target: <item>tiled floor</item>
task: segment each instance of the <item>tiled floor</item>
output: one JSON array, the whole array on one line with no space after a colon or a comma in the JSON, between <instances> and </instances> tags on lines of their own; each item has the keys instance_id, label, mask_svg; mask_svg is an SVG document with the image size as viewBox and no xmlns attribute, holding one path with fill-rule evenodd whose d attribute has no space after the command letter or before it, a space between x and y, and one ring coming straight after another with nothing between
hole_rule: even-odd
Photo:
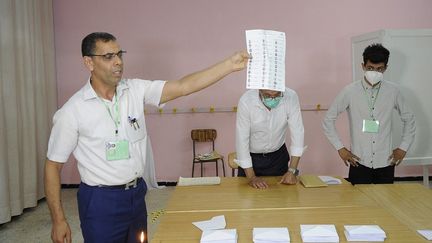
<instances>
[{"instance_id":1,"label":"tiled floor","mask_svg":"<svg viewBox=\"0 0 432 243\"><path fill-rule=\"evenodd\" d=\"M51 224L48 207L45 200L41 200L38 206L30 209L26 209L24 214L13 218L11 222L1 225L0 226L0 243L12 243L31 242L44 243L51 242L50 238ZM167 201L175 187L165 187L167 188L156 190L152 190L147 193L146 200L149 214L148 221L148 227L150 240L159 222L158 217L162 215ZM76 199L76 195L77 189L62 189L62 196L63 206L67 216L72 232L72 238L74 243L82 243L83 240L80 229L78 214ZM413 182L396 182L399 183L423 183L419 181ZM432 181L430 187L432 189Z\"/></svg>"},{"instance_id":2,"label":"tiled floor","mask_svg":"<svg viewBox=\"0 0 432 243\"><path fill-rule=\"evenodd\" d=\"M22 215L14 217L11 222L0 225L0 243L17 243L26 242L47 243L51 242L50 236L51 226L49 211L45 200L41 200L36 208L26 209ZM147 206L149 215L148 220L148 228L150 240L157 226L159 221L157 217L161 215L166 203L174 188L175 187L167 187L162 189L148 191L146 198ZM62 200L67 219L72 231L72 242L77 243L82 243L83 241L80 228L76 198L77 189L62 189Z\"/></svg>"}]
</instances>

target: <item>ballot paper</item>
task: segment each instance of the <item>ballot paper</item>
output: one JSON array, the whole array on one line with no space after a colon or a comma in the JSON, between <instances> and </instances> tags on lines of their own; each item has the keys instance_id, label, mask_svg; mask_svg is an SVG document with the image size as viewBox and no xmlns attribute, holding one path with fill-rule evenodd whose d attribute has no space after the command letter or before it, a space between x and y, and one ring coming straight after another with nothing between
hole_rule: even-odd
<instances>
[{"instance_id":1,"label":"ballot paper","mask_svg":"<svg viewBox=\"0 0 432 243\"><path fill-rule=\"evenodd\" d=\"M237 243L237 238L238 238L236 229L224 229L222 230L209 230L203 231L201 238L200 243Z\"/></svg>"},{"instance_id":2,"label":"ballot paper","mask_svg":"<svg viewBox=\"0 0 432 243\"><path fill-rule=\"evenodd\" d=\"M432 240L432 230L428 230L424 229L422 230L417 230L417 232L428 240Z\"/></svg>"},{"instance_id":3,"label":"ballot paper","mask_svg":"<svg viewBox=\"0 0 432 243\"><path fill-rule=\"evenodd\" d=\"M342 183L340 179L330 176L318 176L323 182L329 185L341 184Z\"/></svg>"},{"instance_id":4,"label":"ballot paper","mask_svg":"<svg viewBox=\"0 0 432 243\"><path fill-rule=\"evenodd\" d=\"M248 52L252 58L248 60L246 88L249 89L266 89L284 92L285 90L285 43L286 45L285 37L285 33L271 30L255 29L257 30L246 30L246 43Z\"/></svg>"},{"instance_id":5,"label":"ballot paper","mask_svg":"<svg viewBox=\"0 0 432 243\"><path fill-rule=\"evenodd\" d=\"M384 241L386 237L386 233L377 225L345 225L344 228L344 233L346 237L347 241L354 241L358 242L361 241L376 242L380 242Z\"/></svg>"},{"instance_id":6,"label":"ballot paper","mask_svg":"<svg viewBox=\"0 0 432 243\"><path fill-rule=\"evenodd\" d=\"M300 225L301 229L301 235L303 242L339 242L339 237L336 230L335 226L331 224L323 224L319 225Z\"/></svg>"},{"instance_id":7,"label":"ballot paper","mask_svg":"<svg viewBox=\"0 0 432 243\"><path fill-rule=\"evenodd\" d=\"M220 184L220 177L203 177L189 178L179 177L179 182L178 180L177 186L184 186L203 185L216 185Z\"/></svg>"},{"instance_id":8,"label":"ballot paper","mask_svg":"<svg viewBox=\"0 0 432 243\"><path fill-rule=\"evenodd\" d=\"M216 216L209 220L203 221L193 222L192 224L199 228L199 229L203 231L210 230L214 230L223 229L226 227L226 223L224 215L219 215L221 216Z\"/></svg>"},{"instance_id":9,"label":"ballot paper","mask_svg":"<svg viewBox=\"0 0 432 243\"><path fill-rule=\"evenodd\" d=\"M256 243L288 243L290 242L290 238L288 228L284 227L280 227L282 228L254 228L253 231L253 242Z\"/></svg>"}]
</instances>

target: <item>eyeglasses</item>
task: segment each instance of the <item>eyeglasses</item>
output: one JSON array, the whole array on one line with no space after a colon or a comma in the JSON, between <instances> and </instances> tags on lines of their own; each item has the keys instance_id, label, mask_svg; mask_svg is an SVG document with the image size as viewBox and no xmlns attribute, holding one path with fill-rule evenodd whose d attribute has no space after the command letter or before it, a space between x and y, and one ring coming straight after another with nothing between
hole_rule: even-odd
<instances>
[{"instance_id":1,"label":"eyeglasses","mask_svg":"<svg viewBox=\"0 0 432 243\"><path fill-rule=\"evenodd\" d=\"M271 98L272 99L278 98L280 97L284 97L284 93L282 92L278 93L280 94L275 95L271 96L273 95L267 95L260 92L261 97L265 99Z\"/></svg>"},{"instance_id":2,"label":"eyeglasses","mask_svg":"<svg viewBox=\"0 0 432 243\"><path fill-rule=\"evenodd\" d=\"M388 67L384 66L376 67L371 66L367 66L365 67L366 71L375 71L383 73L386 69Z\"/></svg>"},{"instance_id":3,"label":"eyeglasses","mask_svg":"<svg viewBox=\"0 0 432 243\"><path fill-rule=\"evenodd\" d=\"M123 54L127 52L123 50L118 51L120 52L114 53L109 53L97 55L98 54L94 54L86 55L92 57L97 56L102 57L104 60L109 61L113 60L115 56L118 56L121 60L123 55Z\"/></svg>"}]
</instances>

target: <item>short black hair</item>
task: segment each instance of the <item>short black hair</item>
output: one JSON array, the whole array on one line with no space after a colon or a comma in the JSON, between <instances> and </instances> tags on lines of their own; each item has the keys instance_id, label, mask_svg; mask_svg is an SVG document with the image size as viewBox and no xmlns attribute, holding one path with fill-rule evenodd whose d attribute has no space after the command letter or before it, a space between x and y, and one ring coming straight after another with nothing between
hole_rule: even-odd
<instances>
[{"instance_id":1,"label":"short black hair","mask_svg":"<svg viewBox=\"0 0 432 243\"><path fill-rule=\"evenodd\" d=\"M104 32L94 32L92 33L87 35L82 41L81 48L82 56L89 56L94 54L94 51L96 47L96 42L99 41L107 42L112 41L116 41L116 39L112 34Z\"/></svg>"},{"instance_id":2,"label":"short black hair","mask_svg":"<svg viewBox=\"0 0 432 243\"><path fill-rule=\"evenodd\" d=\"M363 53L363 63L366 64L368 60L369 61L375 64L379 63L383 63L387 66L388 61L390 53L388 49L387 49L379 43L375 43L366 47Z\"/></svg>"}]
</instances>

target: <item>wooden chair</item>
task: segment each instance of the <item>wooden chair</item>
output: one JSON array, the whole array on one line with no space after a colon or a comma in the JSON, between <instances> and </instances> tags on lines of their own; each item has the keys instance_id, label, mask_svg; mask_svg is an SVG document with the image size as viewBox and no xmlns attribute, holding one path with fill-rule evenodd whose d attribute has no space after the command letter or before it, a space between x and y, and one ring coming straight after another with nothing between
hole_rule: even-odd
<instances>
[{"instance_id":1,"label":"wooden chair","mask_svg":"<svg viewBox=\"0 0 432 243\"><path fill-rule=\"evenodd\" d=\"M201 178L203 175L203 164L213 162L216 166L216 176L218 176L218 162L220 161L222 162L223 174L225 177L225 172L224 161L223 156L218 153L215 149L215 140L217 136L217 133L215 129L195 129L191 131L191 136L193 143L193 160L192 173L192 177L194 177L194 168L196 163L199 163L201 167ZM198 143L212 143L212 152L205 154L197 154L196 147Z\"/></svg>"},{"instance_id":2,"label":"wooden chair","mask_svg":"<svg viewBox=\"0 0 432 243\"><path fill-rule=\"evenodd\" d=\"M238 164L235 162L233 161L237 158L236 153L237 152L232 152L228 154L228 164L232 169L232 177L236 176L235 175L235 170L238 169Z\"/></svg>"}]
</instances>

